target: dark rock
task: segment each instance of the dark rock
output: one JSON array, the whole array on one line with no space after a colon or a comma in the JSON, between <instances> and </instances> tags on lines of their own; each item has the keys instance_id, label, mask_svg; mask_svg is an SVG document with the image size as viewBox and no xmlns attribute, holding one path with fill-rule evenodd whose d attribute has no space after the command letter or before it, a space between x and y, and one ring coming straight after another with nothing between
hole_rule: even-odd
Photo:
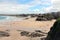
<instances>
[{"instance_id":1,"label":"dark rock","mask_svg":"<svg viewBox=\"0 0 60 40\"><path fill-rule=\"evenodd\" d=\"M37 18L36 21L47 21L47 19L45 18Z\"/></svg>"},{"instance_id":2,"label":"dark rock","mask_svg":"<svg viewBox=\"0 0 60 40\"><path fill-rule=\"evenodd\" d=\"M43 32L40 30L35 30L35 32L36 32L44 34L48 34L44 32Z\"/></svg>"},{"instance_id":3,"label":"dark rock","mask_svg":"<svg viewBox=\"0 0 60 40\"><path fill-rule=\"evenodd\" d=\"M43 32L40 30L35 30L35 32Z\"/></svg>"},{"instance_id":4,"label":"dark rock","mask_svg":"<svg viewBox=\"0 0 60 40\"><path fill-rule=\"evenodd\" d=\"M45 36L43 34L39 34L39 33L32 32L29 36L34 37L38 37Z\"/></svg>"},{"instance_id":5,"label":"dark rock","mask_svg":"<svg viewBox=\"0 0 60 40\"><path fill-rule=\"evenodd\" d=\"M51 27L50 31L49 31L47 36L46 39L47 40L60 40L60 20L56 21L53 26L54 27Z\"/></svg>"},{"instance_id":6,"label":"dark rock","mask_svg":"<svg viewBox=\"0 0 60 40\"><path fill-rule=\"evenodd\" d=\"M9 33L8 32L0 31L0 37L8 37L9 35Z\"/></svg>"},{"instance_id":7,"label":"dark rock","mask_svg":"<svg viewBox=\"0 0 60 40\"><path fill-rule=\"evenodd\" d=\"M43 15L41 15L37 17L36 21L47 21L47 17L46 19Z\"/></svg>"},{"instance_id":8,"label":"dark rock","mask_svg":"<svg viewBox=\"0 0 60 40\"><path fill-rule=\"evenodd\" d=\"M24 31L23 30L20 34L22 35L20 36L27 36L29 33L30 32Z\"/></svg>"}]
</instances>

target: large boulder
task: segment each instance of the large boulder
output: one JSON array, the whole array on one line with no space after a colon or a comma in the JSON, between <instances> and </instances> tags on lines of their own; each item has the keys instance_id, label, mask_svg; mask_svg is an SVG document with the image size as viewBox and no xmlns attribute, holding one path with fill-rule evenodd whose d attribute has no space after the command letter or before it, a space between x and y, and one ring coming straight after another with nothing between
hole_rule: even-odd
<instances>
[{"instance_id":1,"label":"large boulder","mask_svg":"<svg viewBox=\"0 0 60 40\"><path fill-rule=\"evenodd\" d=\"M60 40L60 20L57 20L51 28L49 32L48 33L47 38L46 36L46 40Z\"/></svg>"}]
</instances>

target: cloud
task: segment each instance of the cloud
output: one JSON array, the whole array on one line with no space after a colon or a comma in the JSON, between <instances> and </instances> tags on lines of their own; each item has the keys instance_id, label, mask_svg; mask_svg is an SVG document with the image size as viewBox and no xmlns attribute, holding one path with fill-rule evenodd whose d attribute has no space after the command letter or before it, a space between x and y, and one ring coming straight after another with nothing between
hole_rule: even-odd
<instances>
[{"instance_id":1,"label":"cloud","mask_svg":"<svg viewBox=\"0 0 60 40\"><path fill-rule=\"evenodd\" d=\"M19 13L28 9L30 6L26 5L25 6L23 5L11 4L0 4L0 12L7 12L5 13L13 12L17 13L15 12Z\"/></svg>"},{"instance_id":2,"label":"cloud","mask_svg":"<svg viewBox=\"0 0 60 40\"><path fill-rule=\"evenodd\" d=\"M48 10L50 10L51 7L50 7L50 4L51 3L50 0L48 1L48 0L45 1L42 1L42 0L34 0L26 3L25 5L24 3L21 4L21 3L19 3L20 1L18 2L17 0L0 0L0 13L20 14L19 13L40 13L40 12L47 12ZM33 7L37 6L37 5L40 5L40 6L38 6L39 8L36 7L36 9L34 8ZM42 9L39 7L42 6ZM33 8L33 10L31 10ZM47 6L45 7L45 6ZM24 0L25 1L25 0ZM26 1L27 1L27 0Z\"/></svg>"},{"instance_id":3,"label":"cloud","mask_svg":"<svg viewBox=\"0 0 60 40\"><path fill-rule=\"evenodd\" d=\"M52 7L54 7L50 10L55 11L60 11L60 0L52 0L52 5L53 3Z\"/></svg>"}]
</instances>

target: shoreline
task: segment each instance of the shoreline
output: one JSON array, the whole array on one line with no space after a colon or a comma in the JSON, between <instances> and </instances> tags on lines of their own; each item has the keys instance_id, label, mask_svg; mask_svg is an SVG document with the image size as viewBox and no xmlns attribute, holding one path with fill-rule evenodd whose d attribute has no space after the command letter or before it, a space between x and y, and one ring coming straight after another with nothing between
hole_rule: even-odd
<instances>
[{"instance_id":1,"label":"shoreline","mask_svg":"<svg viewBox=\"0 0 60 40\"><path fill-rule=\"evenodd\" d=\"M10 29L14 30L19 29L26 29L24 30L28 29L26 30L32 30L39 29L43 31L45 31L43 30L47 31L51 28L49 27L52 27L53 23L54 25L55 20L49 21L35 21L36 18L30 18L26 20L22 20L18 21L19 20L13 21L9 21L8 23L8 21L4 23L5 22L1 23L0 22L0 27L4 27L3 28L5 27L6 29Z\"/></svg>"},{"instance_id":2,"label":"shoreline","mask_svg":"<svg viewBox=\"0 0 60 40\"><path fill-rule=\"evenodd\" d=\"M0 37L0 40L30 40L30 37L23 36L22 37L20 33L21 31L34 32L36 30L40 30L45 33L47 33L52 25L54 24L55 20L49 21L35 21L36 18L31 18L27 19L19 21L18 20L16 21L11 21L7 22L9 21L1 23L0 24L0 31L3 31L9 33L10 36L8 37ZM36 40L42 38L40 37L35 37L37 38L33 38L33 40L36 39ZM44 38L44 37L45 36L41 37Z\"/></svg>"}]
</instances>

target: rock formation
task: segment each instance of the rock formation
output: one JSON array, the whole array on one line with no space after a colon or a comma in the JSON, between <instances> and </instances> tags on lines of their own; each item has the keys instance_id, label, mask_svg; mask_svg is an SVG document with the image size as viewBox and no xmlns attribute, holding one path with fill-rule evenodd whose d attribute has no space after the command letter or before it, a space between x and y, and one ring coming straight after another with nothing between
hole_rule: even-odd
<instances>
[{"instance_id":1,"label":"rock formation","mask_svg":"<svg viewBox=\"0 0 60 40\"><path fill-rule=\"evenodd\" d=\"M10 36L8 32L0 31L0 37L6 37Z\"/></svg>"},{"instance_id":2,"label":"rock formation","mask_svg":"<svg viewBox=\"0 0 60 40\"><path fill-rule=\"evenodd\" d=\"M60 40L60 20L57 20L51 28L49 32L48 33L47 38L46 36L46 40Z\"/></svg>"}]
</instances>

